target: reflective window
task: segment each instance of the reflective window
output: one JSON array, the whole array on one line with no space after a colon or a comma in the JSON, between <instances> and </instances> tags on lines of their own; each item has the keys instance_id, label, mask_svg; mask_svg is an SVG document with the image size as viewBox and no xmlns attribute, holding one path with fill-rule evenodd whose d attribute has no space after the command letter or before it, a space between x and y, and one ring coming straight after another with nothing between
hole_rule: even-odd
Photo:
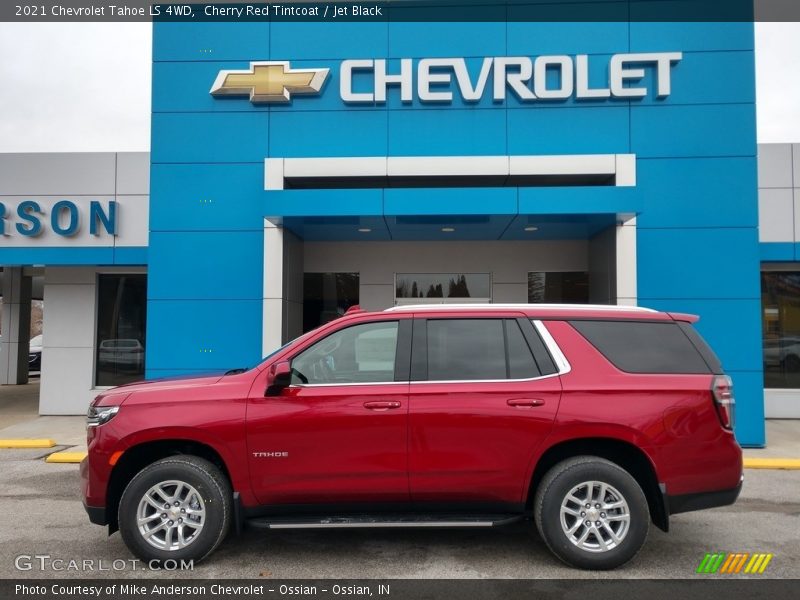
<instances>
[{"instance_id":1,"label":"reflective window","mask_svg":"<svg viewBox=\"0 0 800 600\"><path fill-rule=\"evenodd\" d=\"M515 320L509 319L505 321L506 325L506 336L508 363L508 376L512 379L523 379L537 377L539 374L534 358L518 324Z\"/></svg>"},{"instance_id":2,"label":"reflective window","mask_svg":"<svg viewBox=\"0 0 800 600\"><path fill-rule=\"evenodd\" d=\"M539 375L539 371L528 346L515 320L491 319L428 319L427 324L427 364L429 381L495 380L531 378Z\"/></svg>"},{"instance_id":3,"label":"reflective window","mask_svg":"<svg viewBox=\"0 0 800 600\"><path fill-rule=\"evenodd\" d=\"M762 292L762 312L764 385L768 388L800 388L800 272L761 272Z\"/></svg>"},{"instance_id":4,"label":"reflective window","mask_svg":"<svg viewBox=\"0 0 800 600\"><path fill-rule=\"evenodd\" d=\"M147 295L146 274L100 274L98 278L98 297L96 351L96 386L115 386L142 379L144 375L146 306Z\"/></svg>"},{"instance_id":5,"label":"reflective window","mask_svg":"<svg viewBox=\"0 0 800 600\"><path fill-rule=\"evenodd\" d=\"M392 382L394 379L398 332L398 321L389 321L357 325L334 332L301 353L292 361L292 384L318 384Z\"/></svg>"},{"instance_id":6,"label":"reflective window","mask_svg":"<svg viewBox=\"0 0 800 600\"><path fill-rule=\"evenodd\" d=\"M571 325L577 330L618 369L631 373L696 374L711 373L712 369L703 357L700 351L677 322L589 321L570 321Z\"/></svg>"},{"instance_id":7,"label":"reflective window","mask_svg":"<svg viewBox=\"0 0 800 600\"><path fill-rule=\"evenodd\" d=\"M491 298L491 278L489 273L450 273L424 274L396 273L396 299L415 299L419 300L452 298L457 299L466 299L470 298L487 300Z\"/></svg>"},{"instance_id":8,"label":"reflective window","mask_svg":"<svg viewBox=\"0 0 800 600\"><path fill-rule=\"evenodd\" d=\"M589 303L589 274L585 272L529 272L528 277L528 303Z\"/></svg>"},{"instance_id":9,"label":"reflective window","mask_svg":"<svg viewBox=\"0 0 800 600\"><path fill-rule=\"evenodd\" d=\"M305 273L303 281L303 331L306 332L316 328L344 314L348 308L359 303L359 274L342 272L338 273L331 272L327 273Z\"/></svg>"}]
</instances>

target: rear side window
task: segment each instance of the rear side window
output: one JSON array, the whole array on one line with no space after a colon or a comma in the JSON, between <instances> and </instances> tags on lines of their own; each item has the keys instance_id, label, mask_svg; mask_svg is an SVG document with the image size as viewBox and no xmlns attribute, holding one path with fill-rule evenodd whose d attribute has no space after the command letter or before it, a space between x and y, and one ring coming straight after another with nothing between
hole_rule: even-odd
<instances>
[{"instance_id":1,"label":"rear side window","mask_svg":"<svg viewBox=\"0 0 800 600\"><path fill-rule=\"evenodd\" d=\"M498 319L473 320L449 319L447 320L429 320L427 326L428 350L428 379L434 381L506 379L506 367L503 328L503 321Z\"/></svg>"},{"instance_id":2,"label":"rear side window","mask_svg":"<svg viewBox=\"0 0 800 600\"><path fill-rule=\"evenodd\" d=\"M702 374L711 373L712 369L687 335L676 322L585 321L570 321L570 324L613 364L620 370L631 373L682 374Z\"/></svg>"},{"instance_id":3,"label":"rear side window","mask_svg":"<svg viewBox=\"0 0 800 600\"><path fill-rule=\"evenodd\" d=\"M527 343L517 322L509 319L505 321L506 335L506 350L508 361L508 375L510 379L527 379L539 376L539 371Z\"/></svg>"},{"instance_id":4,"label":"rear side window","mask_svg":"<svg viewBox=\"0 0 800 600\"><path fill-rule=\"evenodd\" d=\"M427 381L449 381L527 379L537 377L541 374L530 348L516 320L512 319L428 319L427 324L427 342L424 346L427 354Z\"/></svg>"},{"instance_id":5,"label":"rear side window","mask_svg":"<svg viewBox=\"0 0 800 600\"><path fill-rule=\"evenodd\" d=\"M691 323L683 322L678 322L678 325L694 345L703 358L706 363L714 374L723 374L724 372L720 361L718 357L694 328Z\"/></svg>"}]
</instances>

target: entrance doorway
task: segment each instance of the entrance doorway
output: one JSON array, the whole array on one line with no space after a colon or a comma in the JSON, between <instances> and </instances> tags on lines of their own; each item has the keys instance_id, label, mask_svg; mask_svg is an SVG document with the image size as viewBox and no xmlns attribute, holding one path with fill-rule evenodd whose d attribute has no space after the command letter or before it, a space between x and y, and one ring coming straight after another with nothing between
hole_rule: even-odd
<instances>
[{"instance_id":1,"label":"entrance doorway","mask_svg":"<svg viewBox=\"0 0 800 600\"><path fill-rule=\"evenodd\" d=\"M613 226L588 239L573 239L442 241L305 241L276 227L264 230L279 237L270 247L283 252L283 261L265 261L265 281L274 283L264 301L264 353L339 316L356 304L368 311L382 310L399 305L434 303L559 303L636 304L635 255L635 226Z\"/></svg>"}]
</instances>

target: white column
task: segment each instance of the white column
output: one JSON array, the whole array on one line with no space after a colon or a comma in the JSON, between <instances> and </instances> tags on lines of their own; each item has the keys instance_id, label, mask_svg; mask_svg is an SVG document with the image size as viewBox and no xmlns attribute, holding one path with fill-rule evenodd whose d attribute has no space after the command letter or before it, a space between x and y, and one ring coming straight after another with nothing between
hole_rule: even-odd
<instances>
[{"instance_id":1,"label":"white column","mask_svg":"<svg viewBox=\"0 0 800 600\"><path fill-rule=\"evenodd\" d=\"M636 218L632 217L616 227L616 293L618 305L636 306L638 298L637 285L637 249Z\"/></svg>"},{"instance_id":2,"label":"white column","mask_svg":"<svg viewBox=\"0 0 800 600\"><path fill-rule=\"evenodd\" d=\"M30 333L31 292L32 278L23 274L23 269L19 267L6 267L3 272L2 325L2 342L0 346L0 384L8 385L24 384L28 382L28 360Z\"/></svg>"},{"instance_id":3,"label":"white column","mask_svg":"<svg viewBox=\"0 0 800 600\"><path fill-rule=\"evenodd\" d=\"M80 415L85 413L91 400L101 391L94 386L96 307L96 287L97 267L46 267L44 278L44 296L43 342L39 410L41 415Z\"/></svg>"},{"instance_id":4,"label":"white column","mask_svg":"<svg viewBox=\"0 0 800 600\"><path fill-rule=\"evenodd\" d=\"M262 337L262 357L282 345L283 333L283 321L284 279L283 270L284 262L283 251L284 247L283 230L265 219L264 224L263 290Z\"/></svg>"}]
</instances>

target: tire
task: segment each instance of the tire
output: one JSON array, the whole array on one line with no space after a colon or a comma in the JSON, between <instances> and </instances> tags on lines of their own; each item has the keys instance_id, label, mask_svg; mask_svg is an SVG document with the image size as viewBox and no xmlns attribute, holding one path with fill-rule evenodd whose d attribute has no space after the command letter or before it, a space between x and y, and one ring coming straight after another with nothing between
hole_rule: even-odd
<instances>
[{"instance_id":1,"label":"tire","mask_svg":"<svg viewBox=\"0 0 800 600\"><path fill-rule=\"evenodd\" d=\"M232 512L232 495L229 483L218 467L204 459L189 455L177 455L157 461L146 467L133 477L124 490L118 507L118 522L121 535L128 549L135 555L144 561L185 560L200 561L214 551L228 533ZM140 527L138 520L143 514L145 521ZM169 499L170 509L165 508ZM151 501L145 499L146 494Z\"/></svg>"},{"instance_id":2,"label":"tire","mask_svg":"<svg viewBox=\"0 0 800 600\"><path fill-rule=\"evenodd\" d=\"M548 547L560 560L573 567L594 570L608 570L622 566L634 558L644 545L649 529L650 518L647 500L637 481L624 469L612 462L595 456L578 456L556 464L544 477L537 489L534 502L534 518L538 531ZM586 508L590 485L592 489L590 508ZM592 527L585 526L588 519Z\"/></svg>"}]
</instances>

